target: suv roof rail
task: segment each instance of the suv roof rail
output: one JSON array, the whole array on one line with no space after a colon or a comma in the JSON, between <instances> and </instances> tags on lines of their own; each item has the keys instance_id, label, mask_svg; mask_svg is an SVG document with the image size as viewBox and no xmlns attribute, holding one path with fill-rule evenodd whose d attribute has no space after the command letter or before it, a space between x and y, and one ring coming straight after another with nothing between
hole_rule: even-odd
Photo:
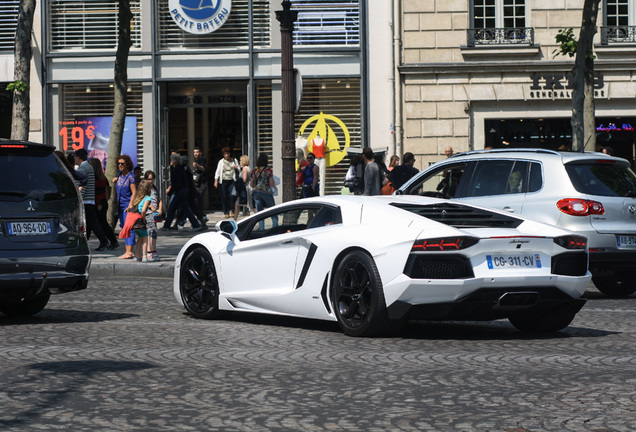
<instances>
[{"instance_id":1,"label":"suv roof rail","mask_svg":"<svg viewBox=\"0 0 636 432\"><path fill-rule=\"evenodd\" d=\"M557 155L561 155L561 152L549 149L535 148L502 148L498 149L489 149L475 150L458 153L450 157L470 155L476 154L493 153L521 152L536 153L550 154Z\"/></svg>"}]
</instances>

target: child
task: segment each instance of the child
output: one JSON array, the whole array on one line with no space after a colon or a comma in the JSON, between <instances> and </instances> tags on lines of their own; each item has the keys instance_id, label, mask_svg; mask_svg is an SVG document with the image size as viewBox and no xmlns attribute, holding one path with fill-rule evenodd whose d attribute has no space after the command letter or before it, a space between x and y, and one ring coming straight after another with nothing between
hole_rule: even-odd
<instances>
[{"instance_id":1,"label":"child","mask_svg":"<svg viewBox=\"0 0 636 432\"><path fill-rule=\"evenodd\" d=\"M152 182L147 180L142 180L130 205L139 212L144 219L149 210L151 215L157 209L152 207L151 200ZM134 229L138 239L136 246L136 252L135 256L139 262L148 262L146 254L146 246L148 235L147 225L145 229Z\"/></svg>"},{"instance_id":2,"label":"child","mask_svg":"<svg viewBox=\"0 0 636 432\"><path fill-rule=\"evenodd\" d=\"M160 219L163 212L162 207L162 201L154 182L156 177L155 173L151 170L147 170L144 175L144 179L151 183L151 195L150 193L151 200L150 207L157 209L155 212L149 211L145 216L148 233L146 255L148 261L158 261L158 255L156 250L157 236L158 232L156 224L156 218Z\"/></svg>"}]
</instances>

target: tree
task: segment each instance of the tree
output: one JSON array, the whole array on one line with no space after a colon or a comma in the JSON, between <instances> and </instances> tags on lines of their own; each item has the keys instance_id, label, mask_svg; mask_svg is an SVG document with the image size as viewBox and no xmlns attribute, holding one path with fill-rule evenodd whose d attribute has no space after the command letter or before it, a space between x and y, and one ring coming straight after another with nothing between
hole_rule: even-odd
<instances>
[{"instance_id":1,"label":"tree","mask_svg":"<svg viewBox=\"0 0 636 432\"><path fill-rule=\"evenodd\" d=\"M127 106L127 72L128 58L131 45L131 26L132 16L129 0L119 0L118 15L118 45L116 53L114 72L114 105L113 114L108 151L108 156L106 170L106 178L111 179L116 177L118 173L118 168L116 162L121 154L123 137ZM115 200L115 188L112 188L112 192L109 201L109 210L108 219L113 223L116 219L116 214L118 210Z\"/></svg>"},{"instance_id":2,"label":"tree","mask_svg":"<svg viewBox=\"0 0 636 432\"><path fill-rule=\"evenodd\" d=\"M555 54L567 55L571 57L575 56L575 64L572 71L574 86L572 94L572 116L571 120L572 132L572 150L583 151L587 148L596 150L595 104L594 99L594 67L593 40L597 30L596 26L600 0L584 0L581 29L578 41L574 38L572 29L561 30L555 38L560 45L559 49L555 50Z\"/></svg>"},{"instance_id":3,"label":"tree","mask_svg":"<svg viewBox=\"0 0 636 432\"><path fill-rule=\"evenodd\" d=\"M28 140L29 133L30 113L30 100L29 89L31 62L32 54L31 37L36 0L21 0L19 8L18 19L16 31L15 44L14 67L14 81L7 86L7 90L13 92L12 122L11 129L11 139L20 140Z\"/></svg>"}]
</instances>

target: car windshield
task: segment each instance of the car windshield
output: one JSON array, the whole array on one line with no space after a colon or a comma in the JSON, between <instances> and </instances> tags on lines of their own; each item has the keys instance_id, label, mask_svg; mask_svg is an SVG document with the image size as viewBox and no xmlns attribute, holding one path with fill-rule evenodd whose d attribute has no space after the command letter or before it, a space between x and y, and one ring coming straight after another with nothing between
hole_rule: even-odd
<instances>
[{"instance_id":1,"label":"car windshield","mask_svg":"<svg viewBox=\"0 0 636 432\"><path fill-rule=\"evenodd\" d=\"M56 155L47 149L29 149L19 148L17 149L0 149L0 200L9 201L18 201L26 198L38 201L46 201L76 197L75 185Z\"/></svg>"},{"instance_id":2,"label":"car windshield","mask_svg":"<svg viewBox=\"0 0 636 432\"><path fill-rule=\"evenodd\" d=\"M566 170L570 178L575 189L579 192L591 195L604 196L636 197L636 175L629 167L615 164L601 163L596 163L593 161L586 163L566 164Z\"/></svg>"}]
</instances>

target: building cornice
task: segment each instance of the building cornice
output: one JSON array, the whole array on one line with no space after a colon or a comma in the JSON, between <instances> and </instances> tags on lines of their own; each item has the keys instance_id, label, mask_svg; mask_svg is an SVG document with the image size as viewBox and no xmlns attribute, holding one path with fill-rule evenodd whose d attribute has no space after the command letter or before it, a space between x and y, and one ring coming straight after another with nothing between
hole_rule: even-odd
<instances>
[{"instance_id":1,"label":"building cornice","mask_svg":"<svg viewBox=\"0 0 636 432\"><path fill-rule=\"evenodd\" d=\"M568 72L572 70L574 66L574 61L551 61L539 60L537 61L492 61L444 63L418 63L402 64L398 68L401 75L429 75L433 74L438 75L464 73L495 73L518 72L540 72L544 71L557 72ZM628 71L636 70L636 58L631 59L597 59L595 62L595 70Z\"/></svg>"}]
</instances>

